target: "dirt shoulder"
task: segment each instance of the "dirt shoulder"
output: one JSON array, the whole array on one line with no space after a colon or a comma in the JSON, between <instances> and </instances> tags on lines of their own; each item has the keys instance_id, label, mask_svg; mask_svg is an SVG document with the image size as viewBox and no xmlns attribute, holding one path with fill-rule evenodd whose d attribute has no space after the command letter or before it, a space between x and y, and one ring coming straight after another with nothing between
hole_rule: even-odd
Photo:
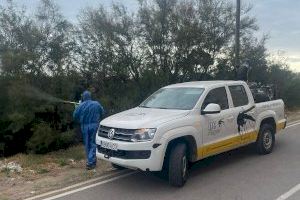
<instances>
[{"instance_id":1,"label":"dirt shoulder","mask_svg":"<svg viewBox=\"0 0 300 200\"><path fill-rule=\"evenodd\" d=\"M296 121L300 120L300 109L298 109L293 111L287 110L286 113L288 117L288 123L295 121Z\"/></svg>"},{"instance_id":2,"label":"dirt shoulder","mask_svg":"<svg viewBox=\"0 0 300 200\"><path fill-rule=\"evenodd\" d=\"M82 145L78 145L65 150L61 150L56 152L52 152L45 155L20 154L4 159L0 159L0 200L13 199L21 199L57 189L84 181L93 178L98 177L111 171L112 169L110 163L98 160L97 166L96 170L90 171L85 171L85 160L84 149ZM288 122L300 120L300 110L295 111L287 111L288 118Z\"/></svg>"},{"instance_id":3,"label":"dirt shoulder","mask_svg":"<svg viewBox=\"0 0 300 200\"><path fill-rule=\"evenodd\" d=\"M6 159L0 160L0 166L2 166L0 174L0 199L22 199L56 189L84 181L93 178L98 177L112 170L110 163L98 160L97 169L90 171L85 170L85 160L83 145L77 145L66 150L62 150L44 155L33 155L19 154Z\"/></svg>"}]
</instances>

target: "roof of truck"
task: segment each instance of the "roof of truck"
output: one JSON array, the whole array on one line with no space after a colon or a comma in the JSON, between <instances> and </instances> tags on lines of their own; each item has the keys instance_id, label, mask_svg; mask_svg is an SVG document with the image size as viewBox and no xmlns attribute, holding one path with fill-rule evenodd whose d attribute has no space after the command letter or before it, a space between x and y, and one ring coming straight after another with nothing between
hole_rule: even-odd
<instances>
[{"instance_id":1,"label":"roof of truck","mask_svg":"<svg viewBox=\"0 0 300 200\"><path fill-rule=\"evenodd\" d=\"M243 81L221 80L217 80L215 81L199 81L187 82L174 84L166 86L165 88L169 88L184 87L190 87L205 88L213 86L219 86L217 85L223 86L225 84L235 84L240 83L240 84L244 83Z\"/></svg>"}]
</instances>

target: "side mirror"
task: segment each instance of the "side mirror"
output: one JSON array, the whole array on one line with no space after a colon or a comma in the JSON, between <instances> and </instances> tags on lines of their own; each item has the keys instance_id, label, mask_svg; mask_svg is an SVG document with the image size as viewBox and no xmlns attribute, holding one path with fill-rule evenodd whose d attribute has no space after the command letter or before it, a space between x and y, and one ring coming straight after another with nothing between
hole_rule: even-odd
<instances>
[{"instance_id":1,"label":"side mirror","mask_svg":"<svg viewBox=\"0 0 300 200\"><path fill-rule=\"evenodd\" d=\"M210 114L217 114L221 112L221 108L220 105L213 103L211 103L207 105L204 110L201 111L202 116L203 115Z\"/></svg>"}]
</instances>

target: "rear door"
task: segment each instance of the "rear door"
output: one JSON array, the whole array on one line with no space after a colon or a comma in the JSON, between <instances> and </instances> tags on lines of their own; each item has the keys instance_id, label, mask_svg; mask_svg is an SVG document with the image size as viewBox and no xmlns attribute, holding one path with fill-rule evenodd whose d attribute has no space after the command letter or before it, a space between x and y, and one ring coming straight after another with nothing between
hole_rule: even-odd
<instances>
[{"instance_id":1,"label":"rear door","mask_svg":"<svg viewBox=\"0 0 300 200\"><path fill-rule=\"evenodd\" d=\"M214 103L219 104L221 108L221 112L217 114L211 114L201 115L201 119L203 126L203 141L202 156L205 157L226 151L230 149L241 141L239 140L232 140L232 136L234 123L234 118L232 114L229 106L228 97L228 90L224 87L220 87L211 89L205 98L201 107L201 111L210 103Z\"/></svg>"},{"instance_id":2,"label":"rear door","mask_svg":"<svg viewBox=\"0 0 300 200\"><path fill-rule=\"evenodd\" d=\"M238 84L240 85L232 85L228 86L231 98L230 102L232 107L231 111L234 117L234 133L240 137L241 141L241 145L250 143L256 140L257 133L255 131L255 110L253 106L250 101L249 96L251 94L247 94L246 90L244 86L245 85Z\"/></svg>"}]
</instances>

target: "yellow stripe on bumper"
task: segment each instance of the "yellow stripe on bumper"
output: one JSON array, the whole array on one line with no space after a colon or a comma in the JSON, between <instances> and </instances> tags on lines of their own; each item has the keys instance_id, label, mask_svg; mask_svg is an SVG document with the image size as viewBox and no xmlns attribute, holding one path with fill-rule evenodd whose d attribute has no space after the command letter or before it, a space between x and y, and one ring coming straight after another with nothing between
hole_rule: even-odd
<instances>
[{"instance_id":1,"label":"yellow stripe on bumper","mask_svg":"<svg viewBox=\"0 0 300 200\"><path fill-rule=\"evenodd\" d=\"M277 132L285 128L286 126L286 120L282 122L276 124L276 132Z\"/></svg>"}]
</instances>

